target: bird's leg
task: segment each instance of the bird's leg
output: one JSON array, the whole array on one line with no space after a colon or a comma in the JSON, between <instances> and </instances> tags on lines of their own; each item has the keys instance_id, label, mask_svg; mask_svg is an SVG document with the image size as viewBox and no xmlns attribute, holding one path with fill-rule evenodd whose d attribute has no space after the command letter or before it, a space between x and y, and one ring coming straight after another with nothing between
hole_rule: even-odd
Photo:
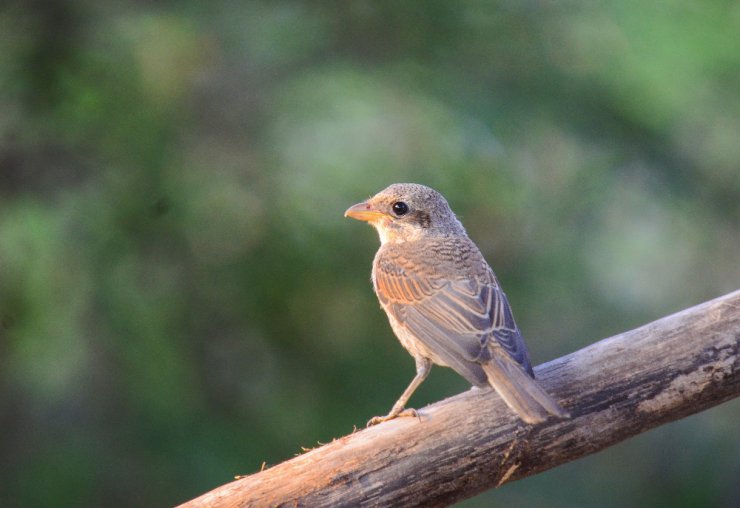
<instances>
[{"instance_id":1,"label":"bird's leg","mask_svg":"<svg viewBox=\"0 0 740 508\"><path fill-rule=\"evenodd\" d=\"M416 410L412 409L408 409L404 410L406 404L414 392L427 377L431 370L432 364L430 359L422 357L416 357L416 375L409 385L396 402L389 413L385 416L377 416L372 418L367 425L372 426L395 418L399 416L418 416Z\"/></svg>"}]
</instances>

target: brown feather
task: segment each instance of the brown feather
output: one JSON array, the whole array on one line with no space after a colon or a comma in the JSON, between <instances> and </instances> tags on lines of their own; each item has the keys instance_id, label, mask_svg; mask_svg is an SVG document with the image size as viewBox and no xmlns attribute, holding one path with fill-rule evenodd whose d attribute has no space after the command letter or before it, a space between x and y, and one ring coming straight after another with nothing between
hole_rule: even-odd
<instances>
[{"instance_id":1,"label":"brown feather","mask_svg":"<svg viewBox=\"0 0 740 508\"><path fill-rule=\"evenodd\" d=\"M569 414L532 378L526 374L520 365L515 362L509 355L502 351L496 351L492 356L492 360L481 365L487 376L490 384L508 405L526 422L532 424L540 423L546 420L549 414L561 418L568 418Z\"/></svg>"},{"instance_id":2,"label":"brown feather","mask_svg":"<svg viewBox=\"0 0 740 508\"><path fill-rule=\"evenodd\" d=\"M417 360L417 376L394 408L401 407L428 372L428 368L418 369L430 361L452 368L476 386L492 386L504 400L527 423L543 422L550 414L563 418L569 416L535 381L525 344L513 317L508 301L491 269L442 196L434 190L415 184L394 184L367 201L347 211L362 220L368 220L379 231L382 245L375 257L373 265L373 284L381 305L388 315L392 327L402 344ZM394 211L399 202L406 204L408 213L398 215ZM398 413L392 411L389 418Z\"/></svg>"}]
</instances>

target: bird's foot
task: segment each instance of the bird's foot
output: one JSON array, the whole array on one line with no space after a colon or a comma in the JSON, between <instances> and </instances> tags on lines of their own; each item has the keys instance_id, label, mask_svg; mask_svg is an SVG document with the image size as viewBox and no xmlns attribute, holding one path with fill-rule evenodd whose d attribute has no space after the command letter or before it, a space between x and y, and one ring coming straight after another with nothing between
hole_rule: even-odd
<instances>
[{"instance_id":1,"label":"bird's foot","mask_svg":"<svg viewBox=\"0 0 740 508\"><path fill-rule=\"evenodd\" d=\"M377 416L370 419L367 423L367 427L369 427L394 419L398 417L407 417L412 416L420 419L418 412L414 408L410 408L399 411L391 411L388 415L384 416Z\"/></svg>"}]
</instances>

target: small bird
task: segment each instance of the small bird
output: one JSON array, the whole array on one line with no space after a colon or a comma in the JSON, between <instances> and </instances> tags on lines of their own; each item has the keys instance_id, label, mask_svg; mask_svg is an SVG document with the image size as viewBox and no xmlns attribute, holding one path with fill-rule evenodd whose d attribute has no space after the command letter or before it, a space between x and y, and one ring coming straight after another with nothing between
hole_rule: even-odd
<instances>
[{"instance_id":1,"label":"small bird","mask_svg":"<svg viewBox=\"0 0 740 508\"><path fill-rule=\"evenodd\" d=\"M441 194L420 184L400 183L391 185L366 201L353 205L344 216L367 222L379 232L381 245L373 261L372 282L381 306L387 314L394 333L416 362L416 375L387 415L370 419L369 426L402 416L417 415L413 409L405 409L408 400L428 375L433 364L450 367L476 387L492 386L512 410L527 424L543 423L549 415L568 419L569 414L536 382L526 347L507 300L493 272Z\"/></svg>"}]
</instances>

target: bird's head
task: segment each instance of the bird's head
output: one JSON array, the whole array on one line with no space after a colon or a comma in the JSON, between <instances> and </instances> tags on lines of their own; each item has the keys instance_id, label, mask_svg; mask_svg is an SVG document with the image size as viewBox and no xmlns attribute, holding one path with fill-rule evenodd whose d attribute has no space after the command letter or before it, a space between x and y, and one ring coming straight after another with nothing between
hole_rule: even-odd
<instances>
[{"instance_id":1,"label":"bird's head","mask_svg":"<svg viewBox=\"0 0 740 508\"><path fill-rule=\"evenodd\" d=\"M365 201L352 206L345 212L345 216L370 223L378 232L382 243L398 243L430 237L438 237L465 234L463 227L457 219L443 196L435 190L419 184L399 183L391 185Z\"/></svg>"}]
</instances>

